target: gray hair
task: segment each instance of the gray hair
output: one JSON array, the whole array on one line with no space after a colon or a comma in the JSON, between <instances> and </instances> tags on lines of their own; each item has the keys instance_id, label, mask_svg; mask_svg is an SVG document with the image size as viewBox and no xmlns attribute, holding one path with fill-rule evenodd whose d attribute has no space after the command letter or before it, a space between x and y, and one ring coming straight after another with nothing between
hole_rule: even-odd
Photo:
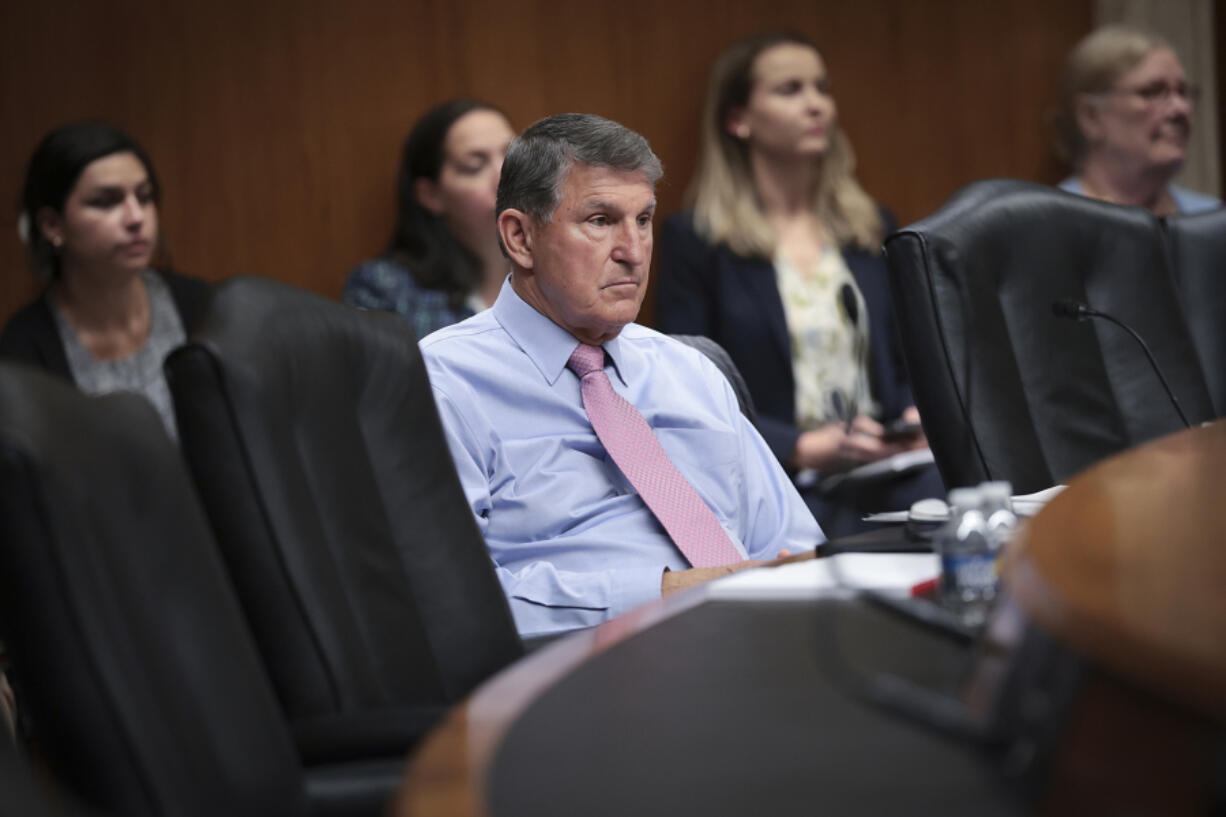
<instances>
[{"instance_id":1,"label":"gray hair","mask_svg":"<svg viewBox=\"0 0 1226 817\"><path fill-rule=\"evenodd\" d=\"M576 164L610 169L621 172L643 172L653 187L663 174L662 164L642 135L620 124L596 115L568 113L545 118L532 125L510 144L503 164L497 193L496 216L508 208L520 210L540 224L549 223L561 200L561 188L568 171Z\"/></svg>"}]
</instances>

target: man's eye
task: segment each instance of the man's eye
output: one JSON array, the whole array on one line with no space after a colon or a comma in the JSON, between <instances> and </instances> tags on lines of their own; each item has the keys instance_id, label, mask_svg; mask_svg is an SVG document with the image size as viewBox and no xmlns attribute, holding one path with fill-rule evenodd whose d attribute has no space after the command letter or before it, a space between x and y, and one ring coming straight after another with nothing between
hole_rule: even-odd
<instances>
[{"instance_id":1,"label":"man's eye","mask_svg":"<svg viewBox=\"0 0 1226 817\"><path fill-rule=\"evenodd\" d=\"M601 215L593 216L589 219L589 223L598 227L603 227L608 225L608 217Z\"/></svg>"},{"instance_id":2,"label":"man's eye","mask_svg":"<svg viewBox=\"0 0 1226 817\"><path fill-rule=\"evenodd\" d=\"M652 215L642 215L638 217L638 225L641 227L647 227L651 225L652 219Z\"/></svg>"}]
</instances>

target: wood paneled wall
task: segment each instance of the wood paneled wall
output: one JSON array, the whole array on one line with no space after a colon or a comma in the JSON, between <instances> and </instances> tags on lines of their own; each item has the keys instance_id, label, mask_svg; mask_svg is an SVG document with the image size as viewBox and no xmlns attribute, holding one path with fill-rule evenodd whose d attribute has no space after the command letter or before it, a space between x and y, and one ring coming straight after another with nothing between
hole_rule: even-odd
<instances>
[{"instance_id":1,"label":"wood paneled wall","mask_svg":"<svg viewBox=\"0 0 1226 817\"><path fill-rule=\"evenodd\" d=\"M380 251L392 222L394 178L400 144L415 118L440 99L464 93L496 102L522 127L545 115L566 111L597 112L642 131L667 166L659 197L663 215L678 208L695 160L699 111L708 67L724 44L753 31L788 27L816 38L829 65L843 122L857 149L862 183L906 223L934 210L958 187L977 178L1003 175L1051 182L1059 176L1042 122L1065 53L1091 26L1091 0L681 0L631 0L610 4L570 4L547 0L299 0L211 0L199 3L156 0L48 0L2 4L0 26L0 198L15 202L28 153L46 130L69 119L106 117L132 132L150 150L163 181L162 229L177 269L214 280L234 274L267 274L334 297L351 265ZM7 315L35 291L13 228L0 230L0 315ZM12 226L16 209L5 208L3 219Z\"/></svg>"}]
</instances>

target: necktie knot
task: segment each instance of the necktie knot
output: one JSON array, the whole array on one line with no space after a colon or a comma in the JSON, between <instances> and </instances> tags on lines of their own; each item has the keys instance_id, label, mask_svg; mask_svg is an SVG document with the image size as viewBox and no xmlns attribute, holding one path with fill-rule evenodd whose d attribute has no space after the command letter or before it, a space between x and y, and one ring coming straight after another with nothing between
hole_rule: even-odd
<instances>
[{"instance_id":1,"label":"necktie knot","mask_svg":"<svg viewBox=\"0 0 1226 817\"><path fill-rule=\"evenodd\" d=\"M604 370L605 352L602 347L579 343L568 360L567 367L581 379L592 372Z\"/></svg>"}]
</instances>

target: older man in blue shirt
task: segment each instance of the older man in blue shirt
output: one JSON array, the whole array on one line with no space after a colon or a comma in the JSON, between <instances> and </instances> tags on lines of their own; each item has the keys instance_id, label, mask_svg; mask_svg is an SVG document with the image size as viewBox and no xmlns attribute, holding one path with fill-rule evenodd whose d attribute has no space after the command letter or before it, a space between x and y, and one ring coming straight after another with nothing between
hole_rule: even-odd
<instances>
[{"instance_id":1,"label":"older man in blue shirt","mask_svg":"<svg viewBox=\"0 0 1226 817\"><path fill-rule=\"evenodd\" d=\"M634 322L645 294L653 240L654 186L663 170L642 136L598 116L567 114L539 121L512 144L504 163L497 204L499 234L513 270L491 310L427 336L421 346L456 467L522 635L531 636L598 624L655 597L816 546L825 537L759 434L743 416L726 378L699 352ZM694 567L595 434L584 405L579 378L566 365L580 343L602 348L612 389L643 415L667 457L714 515L731 545L719 566Z\"/></svg>"}]
</instances>

